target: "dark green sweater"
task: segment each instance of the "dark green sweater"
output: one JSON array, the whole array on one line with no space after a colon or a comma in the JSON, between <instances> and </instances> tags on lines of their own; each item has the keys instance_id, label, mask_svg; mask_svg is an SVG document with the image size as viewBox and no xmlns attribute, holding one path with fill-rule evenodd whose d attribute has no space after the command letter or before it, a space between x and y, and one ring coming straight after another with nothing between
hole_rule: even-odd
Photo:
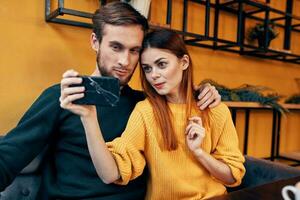
<instances>
[{"instance_id":1,"label":"dark green sweater","mask_svg":"<svg viewBox=\"0 0 300 200\"><path fill-rule=\"evenodd\" d=\"M24 115L16 127L7 134L0 142L0 191L4 190L13 180L18 173L46 147L48 147L46 158L42 167L42 185L40 194L42 194L44 199L98 199L113 200L126 199L130 200L139 199L143 199L146 188L146 178L145 173L137 179L131 182L126 186L120 186L112 184L104 184L98 176L93 165L89 154L83 127L79 117L66 110L60 108L59 102L60 90L60 85L55 85L45 90ZM105 140L110 141L119 136L125 128L129 117L136 103L144 99L143 94L133 90L127 86L122 90L119 104L115 107L97 107L98 117L101 124L101 128Z\"/></svg>"}]
</instances>

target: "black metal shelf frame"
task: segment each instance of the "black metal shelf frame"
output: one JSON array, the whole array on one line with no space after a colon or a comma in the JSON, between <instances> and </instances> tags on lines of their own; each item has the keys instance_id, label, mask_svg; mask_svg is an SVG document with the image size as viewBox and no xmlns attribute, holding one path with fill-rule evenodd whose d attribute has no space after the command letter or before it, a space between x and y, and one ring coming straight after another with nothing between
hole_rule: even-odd
<instances>
[{"instance_id":1,"label":"black metal shelf frame","mask_svg":"<svg viewBox=\"0 0 300 200\"><path fill-rule=\"evenodd\" d=\"M272 119L271 142L270 157L265 158L267 159L271 159L269 160L274 161L277 155L277 150L275 145L278 144L274 141L277 139L278 128L279 124L278 123L279 115L280 113L274 109L269 107L242 107L244 106L237 107L233 107L229 106L232 115L232 119L235 126L236 126L236 117L237 111L241 110L245 112L245 119L244 136L243 149L243 153L244 155L248 155L248 145L249 131L250 115L251 111L264 110L271 111L272 113Z\"/></svg>"},{"instance_id":2,"label":"black metal shelf frame","mask_svg":"<svg viewBox=\"0 0 300 200\"><path fill-rule=\"evenodd\" d=\"M284 34L284 40L283 49L288 50L290 49L291 37L291 32L300 32L300 18L292 15L293 0L286 0L286 12L273 8L267 5L271 0L266 0L266 4L262 4L251 0L229 0L222 3L218 0L213 3L209 0L183 0L183 24L181 30L174 30L184 37L186 44L201 47L237 53L244 55L270 59L293 63L300 64L300 55L293 54L286 51L281 51L267 48L268 33L267 28L271 21L277 26L285 29ZM92 14L90 13L64 8L64 0L56 0L58 3L58 8L53 11L50 10L52 0L45 0L45 18L47 22L52 22L88 28L92 28L92 24L73 20L59 18L59 16L68 15L86 18L92 18ZM265 42L264 46L260 48L256 46L245 44L245 23L248 18L257 20L264 23L265 29ZM188 3L190 2L198 3L205 6L205 13L204 34L200 34L189 32L187 31L188 17ZM234 41L226 40L219 37L218 32L220 14L220 10L237 15L237 21L238 23L236 40ZM171 29L172 11L172 0L167 0L167 7L166 24L170 25ZM249 12L244 10L245 5L251 6L256 9ZM274 12L280 15L280 17L270 18L270 13ZM208 29L213 22L213 32L211 37ZM214 20L211 22L210 15L212 9L214 9ZM254 15L257 13L264 13L264 18L260 18ZM99 0L99 5L104 5L107 0ZM277 22L279 21L283 21L284 25ZM291 23L298 20L299 23ZM236 4L236 8L231 7ZM152 28L156 28L154 25Z\"/></svg>"},{"instance_id":3,"label":"black metal shelf frame","mask_svg":"<svg viewBox=\"0 0 300 200\"><path fill-rule=\"evenodd\" d=\"M273 108L269 107L254 107L234 106L229 106L232 115L232 119L235 126L236 126L236 121L237 111L244 111L245 115L244 137L243 146L243 153L244 155L248 155L248 147L249 131L249 127L251 111L263 110L267 111L272 112L272 120L271 141L270 157L265 157L265 159L270 159L268 160L274 161L278 159L286 160L294 162L290 166L300 166L300 160L281 155L280 154L280 138L281 122L282 114L278 111ZM291 111L293 110L299 112L299 109L295 108L289 108L287 109Z\"/></svg>"},{"instance_id":4,"label":"black metal shelf frame","mask_svg":"<svg viewBox=\"0 0 300 200\"><path fill-rule=\"evenodd\" d=\"M53 0L45 0L45 18L46 22L51 22L69 25L87 28L92 28L92 24L73 20L58 18L59 17L65 15L75 16L78 17L91 19L93 15L92 13L85 12L72 9L65 8L64 5L64 0L56 0L58 5L58 7L53 11L51 11L51 2L52 4ZM106 0L99 0L99 5L104 5L106 2Z\"/></svg>"},{"instance_id":5,"label":"black metal shelf frame","mask_svg":"<svg viewBox=\"0 0 300 200\"><path fill-rule=\"evenodd\" d=\"M270 7L266 4L271 0L267 0L265 5L257 2L248 0L229 0L223 3L218 0L213 3L209 0L184 0L183 9L183 25L182 30L177 30L178 33L184 36L186 44L196 46L232 52L255 57L264 58L299 64L300 64L300 55L292 54L285 50L290 50L290 43L292 31L300 32L297 28L300 24L296 24L292 25L292 19L300 21L300 19L291 14L292 10L293 0L286 0L286 12L281 11ZM205 6L205 15L204 34L195 34L187 31L187 23L188 3L189 1L201 4ZM258 20L263 22L265 27L265 43L263 47L259 47L247 44L244 43L245 37L245 23L247 18ZM226 40L219 38L218 33L220 11L225 11L237 15L238 26L237 29L237 36L235 41ZM275 26L283 27L285 31L284 43L283 47L284 51L269 49L267 46L268 36L269 38L267 28L272 21ZM210 10L214 8L213 36L209 36L210 16ZM172 0L168 0L167 9L168 13L166 23L171 25ZM254 7L255 9L249 12L244 10L245 5ZM280 17L270 18L271 11L282 16ZM253 14L264 12L264 18L259 18ZM284 25L277 23L279 20L283 20L285 24ZM203 42L205 41L211 41L212 45ZM236 8L231 7L233 4L237 4ZM190 39L185 39L187 35Z\"/></svg>"}]
</instances>

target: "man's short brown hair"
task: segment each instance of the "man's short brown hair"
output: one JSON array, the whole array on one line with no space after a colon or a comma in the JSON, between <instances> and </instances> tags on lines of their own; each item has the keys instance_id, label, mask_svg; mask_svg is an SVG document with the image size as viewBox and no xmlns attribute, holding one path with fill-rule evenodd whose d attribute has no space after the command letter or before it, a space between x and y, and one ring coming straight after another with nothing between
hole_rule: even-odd
<instances>
[{"instance_id":1,"label":"man's short brown hair","mask_svg":"<svg viewBox=\"0 0 300 200\"><path fill-rule=\"evenodd\" d=\"M116 26L120 25L140 25L145 34L149 28L148 24L147 19L131 6L132 5L118 1L116 2L109 3L102 7L96 10L92 19L93 25L93 31L96 35L99 42L101 42L103 35L103 31L105 24L116 25Z\"/></svg>"}]
</instances>

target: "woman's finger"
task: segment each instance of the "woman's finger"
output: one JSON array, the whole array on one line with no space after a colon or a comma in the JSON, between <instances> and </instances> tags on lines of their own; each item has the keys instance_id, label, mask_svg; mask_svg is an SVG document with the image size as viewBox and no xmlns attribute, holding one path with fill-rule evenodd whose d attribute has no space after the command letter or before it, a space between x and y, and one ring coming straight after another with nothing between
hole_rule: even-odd
<instances>
[{"instance_id":1,"label":"woman's finger","mask_svg":"<svg viewBox=\"0 0 300 200\"><path fill-rule=\"evenodd\" d=\"M190 121L191 121L201 126L202 126L202 121L201 117L197 116L192 116L194 117L190 117L189 120Z\"/></svg>"}]
</instances>

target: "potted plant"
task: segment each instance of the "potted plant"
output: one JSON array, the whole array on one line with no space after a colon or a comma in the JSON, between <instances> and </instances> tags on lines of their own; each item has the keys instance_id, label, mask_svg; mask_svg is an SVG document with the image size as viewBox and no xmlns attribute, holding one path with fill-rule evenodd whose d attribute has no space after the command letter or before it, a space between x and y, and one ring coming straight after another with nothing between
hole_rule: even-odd
<instances>
[{"instance_id":1,"label":"potted plant","mask_svg":"<svg viewBox=\"0 0 300 200\"><path fill-rule=\"evenodd\" d=\"M285 103L294 104L300 104L300 94L295 94L291 96L285 100Z\"/></svg>"},{"instance_id":2,"label":"potted plant","mask_svg":"<svg viewBox=\"0 0 300 200\"><path fill-rule=\"evenodd\" d=\"M254 42L256 39L258 42L258 46L260 47L264 47L266 37L265 34L265 30L264 32L265 27L264 24L259 23L254 26L255 27L250 27L248 30L247 35L246 37L249 42ZM271 41L277 37L279 33L276 31L274 23L270 23L267 27L268 27L268 40L266 43L266 47L268 47L269 46Z\"/></svg>"},{"instance_id":3,"label":"potted plant","mask_svg":"<svg viewBox=\"0 0 300 200\"><path fill-rule=\"evenodd\" d=\"M240 87L234 88L229 88L214 81L210 79L206 79L201 82L201 84L208 83L209 83L214 86L215 86L221 96L223 102L224 101L234 101L253 102L257 102L261 104L262 105L268 105L275 109L283 114L283 113L288 112L288 110L281 106L278 102L281 97L281 96L276 93L271 89L267 87L261 86L255 86L247 84L241 85ZM264 95L265 92L268 92L268 94Z\"/></svg>"}]
</instances>

